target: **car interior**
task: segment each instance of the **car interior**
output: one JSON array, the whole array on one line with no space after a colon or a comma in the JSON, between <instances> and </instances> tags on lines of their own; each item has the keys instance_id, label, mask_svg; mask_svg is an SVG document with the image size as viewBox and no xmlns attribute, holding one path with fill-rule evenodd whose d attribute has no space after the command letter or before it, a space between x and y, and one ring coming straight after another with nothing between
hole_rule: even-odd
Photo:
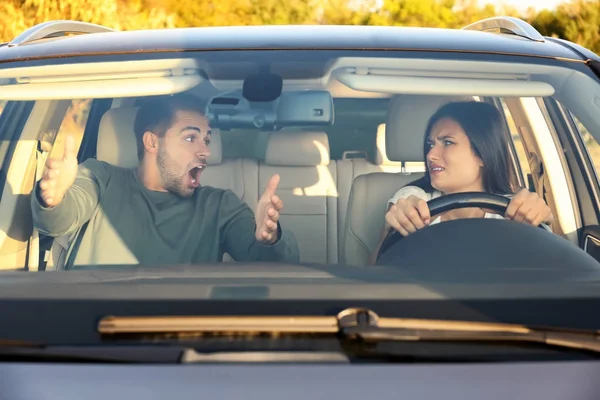
<instances>
[{"instance_id":1,"label":"car interior","mask_svg":"<svg viewBox=\"0 0 600 400\"><path fill-rule=\"evenodd\" d=\"M242 128L213 130L208 168L203 174L201 184L231 190L253 209L269 178L276 173L282 177L277 192L285 204L280 219L283 227L292 231L298 240L301 263L364 265L377 244L384 222L386 202L397 190L422 176L423 172L422 136L429 117L443 104L450 101L468 99L493 103L504 114L512 160L518 184L542 194L557 217L554 232L579 245L577 230L583 226L565 155L558 143L556 128L548 121L543 94L546 88L514 86L523 89L521 95L508 95L496 88L496 94L474 89L454 90L456 94L443 94L446 90L422 90L432 86L423 77L421 91L385 89L376 82L362 81L365 77L342 68L326 87L332 99L332 123L306 127L294 127L277 130ZM71 237L38 237L32 228L28 197L35 179L39 177L46 157L60 157L66 131L78 134L80 163L91 157L114 165L130 168L138 164L133 125L139 103L151 94L142 92L139 84L125 96L86 97L84 92L69 98L68 92L80 90L73 86L62 99L45 98L36 90L34 103L23 94L21 102L32 107L32 112L22 124L22 130L12 140L14 147L0 206L0 261L4 269L45 270L63 269ZM166 93L188 90L204 104L209 104L214 97L207 97L201 83L193 81L183 90L165 89ZM136 263L126 249L115 248L115 263ZM227 93L216 79L211 82L219 93ZM111 94L119 94L120 87L116 83ZM374 89L362 88L366 84L374 85ZM340 88L342 82L353 89ZM232 262L226 254L223 261Z\"/></svg>"},{"instance_id":2,"label":"car interior","mask_svg":"<svg viewBox=\"0 0 600 400\"><path fill-rule=\"evenodd\" d=\"M413 171L403 170L402 163L389 161L385 145L385 134L397 136L394 158L415 164L423 162L422 144L409 133L424 131L429 117L444 103L462 97L408 96L397 96L390 101L383 125L374 125L375 131L365 135L374 141L375 155L368 157L366 146L344 151L338 159L331 159L329 137L325 131L269 132L264 149L260 149L265 157L259 159L246 156L224 159L223 133L215 129L211 139L211 156L208 160L208 167L202 178L202 184L231 190L254 209L268 178L277 172L281 177L278 193L285 205L281 218L282 225L293 232L298 240L302 263L365 265L370 253L374 250L382 228L386 202L397 190L422 176L422 172L413 166ZM135 167L138 161L133 126L137 107L121 106L105 112L100 120L97 136L96 159L127 168ZM66 238L59 238L54 242L46 269L61 268L66 256Z\"/></svg>"}]
</instances>

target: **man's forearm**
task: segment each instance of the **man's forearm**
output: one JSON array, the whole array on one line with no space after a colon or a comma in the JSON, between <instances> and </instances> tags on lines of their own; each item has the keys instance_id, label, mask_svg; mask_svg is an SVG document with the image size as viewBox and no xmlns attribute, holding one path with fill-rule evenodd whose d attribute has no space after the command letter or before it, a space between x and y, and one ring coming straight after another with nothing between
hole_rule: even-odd
<instances>
[{"instance_id":1,"label":"man's forearm","mask_svg":"<svg viewBox=\"0 0 600 400\"><path fill-rule=\"evenodd\" d=\"M39 184L36 184L31 199L33 223L35 228L43 234L54 237L65 235L75 232L84 223L90 219L98 201L98 193L94 184L86 180L82 180L69 188L61 202L57 205L53 207L47 207L39 194Z\"/></svg>"},{"instance_id":2,"label":"man's forearm","mask_svg":"<svg viewBox=\"0 0 600 400\"><path fill-rule=\"evenodd\" d=\"M282 229L278 222L278 239L272 244L265 244L258 241L255 245L258 250L260 261L274 261L295 263L299 262L299 251L296 238L291 231Z\"/></svg>"},{"instance_id":3,"label":"man's forearm","mask_svg":"<svg viewBox=\"0 0 600 400\"><path fill-rule=\"evenodd\" d=\"M229 254L237 261L263 261L286 262L297 263L299 260L299 253L297 241L293 233L278 226L279 239L272 244L265 244L255 239L255 226L254 219L249 215L246 217L238 218L229 228L225 237L225 250Z\"/></svg>"}]
</instances>

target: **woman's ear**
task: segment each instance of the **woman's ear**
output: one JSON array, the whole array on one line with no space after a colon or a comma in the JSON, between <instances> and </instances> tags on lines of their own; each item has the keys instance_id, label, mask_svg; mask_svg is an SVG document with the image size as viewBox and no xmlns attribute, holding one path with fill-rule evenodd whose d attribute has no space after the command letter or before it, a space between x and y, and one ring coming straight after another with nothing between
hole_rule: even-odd
<instances>
[{"instance_id":1,"label":"woman's ear","mask_svg":"<svg viewBox=\"0 0 600 400\"><path fill-rule=\"evenodd\" d=\"M144 145L144 147L147 152L156 154L158 152L159 140L158 136L152 132L150 131L146 131L143 136L142 140Z\"/></svg>"}]
</instances>

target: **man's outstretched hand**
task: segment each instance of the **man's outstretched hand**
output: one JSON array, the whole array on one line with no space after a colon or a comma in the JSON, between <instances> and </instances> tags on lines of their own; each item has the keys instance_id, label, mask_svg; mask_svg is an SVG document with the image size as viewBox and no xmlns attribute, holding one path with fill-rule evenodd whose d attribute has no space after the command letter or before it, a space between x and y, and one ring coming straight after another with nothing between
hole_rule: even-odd
<instances>
[{"instance_id":1,"label":"man's outstretched hand","mask_svg":"<svg viewBox=\"0 0 600 400\"><path fill-rule=\"evenodd\" d=\"M74 137L68 136L65 142L64 154L62 159L49 158L46 162L46 168L40 181L39 185L41 198L47 207L53 207L59 204L67 191L73 184L76 178L78 169L77 152Z\"/></svg>"},{"instance_id":2,"label":"man's outstretched hand","mask_svg":"<svg viewBox=\"0 0 600 400\"><path fill-rule=\"evenodd\" d=\"M275 193L277 189L280 179L279 175L273 175L268 182L265 191L259 200L256 208L256 212L255 216L256 220L256 229L255 236L258 241L267 244L272 244L278 240L278 222L283 203L279 197Z\"/></svg>"}]
</instances>

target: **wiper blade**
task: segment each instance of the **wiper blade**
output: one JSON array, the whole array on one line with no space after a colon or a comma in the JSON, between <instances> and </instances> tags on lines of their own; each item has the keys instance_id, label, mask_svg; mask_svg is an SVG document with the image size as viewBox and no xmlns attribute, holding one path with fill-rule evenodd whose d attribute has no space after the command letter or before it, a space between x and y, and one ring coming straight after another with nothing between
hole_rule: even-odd
<instances>
[{"instance_id":1,"label":"wiper blade","mask_svg":"<svg viewBox=\"0 0 600 400\"><path fill-rule=\"evenodd\" d=\"M600 338L597 331L580 331L552 328L534 328L525 326L500 323L494 323L416 319L380 318L370 310L362 309L344 310L338 317L340 321L341 331L346 338L359 339L365 341L439 341L451 342L462 341L466 342L483 341L488 342L503 341L534 342L558 347L600 352Z\"/></svg>"},{"instance_id":2,"label":"wiper blade","mask_svg":"<svg viewBox=\"0 0 600 400\"><path fill-rule=\"evenodd\" d=\"M344 340L370 342L393 341L421 341L470 342L483 341L487 342L502 341L532 342L553 346L591 351L600 353L600 338L597 331L580 331L557 328L534 328L523 325L462 321L454 321L419 319L382 318L371 310L359 308L349 308L334 316L179 316L122 317L112 316L104 318L99 322L98 331L105 339L146 335L155 338L159 336L166 338L191 338L209 335L249 336L258 335L298 335L337 336Z\"/></svg>"},{"instance_id":3,"label":"wiper blade","mask_svg":"<svg viewBox=\"0 0 600 400\"><path fill-rule=\"evenodd\" d=\"M561 347L591 351L600 353L600 338L596 331L571 331L562 329L542 328L532 328L520 325L451 321L383 318L377 324L375 315L368 317L368 323L359 321L350 315L346 318L353 318L342 330L345 337L351 339L357 339L368 342L391 341L426 341L449 342L462 341L466 342L483 341L487 342L502 341L532 342Z\"/></svg>"}]
</instances>

